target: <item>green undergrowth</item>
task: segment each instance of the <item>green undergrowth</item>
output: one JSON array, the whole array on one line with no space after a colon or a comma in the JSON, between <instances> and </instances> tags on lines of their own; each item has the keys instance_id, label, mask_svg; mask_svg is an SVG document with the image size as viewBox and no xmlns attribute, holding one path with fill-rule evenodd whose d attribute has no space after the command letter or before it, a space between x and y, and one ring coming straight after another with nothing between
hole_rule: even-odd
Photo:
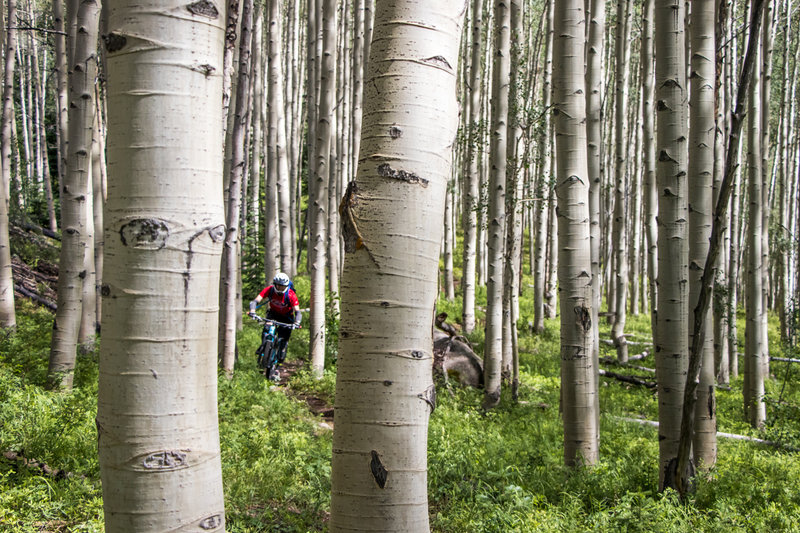
<instances>
[{"instance_id":1,"label":"green undergrowth","mask_svg":"<svg viewBox=\"0 0 800 533\"><path fill-rule=\"evenodd\" d=\"M696 478L696 492L683 503L672 492L658 492L658 431L631 419L658 420L655 390L601 377L600 460L593 468L568 468L563 465L562 429L559 408L559 320L547 320L544 333L532 335L532 295L525 294L520 305L520 402L513 403L505 386L499 407L488 413L481 410L482 390L440 385L437 407L431 416L428 443L428 479L431 525L434 532L716 531L723 532L800 531L800 456L791 450L720 438L718 464ZM17 334L0 336L0 449L37 462L26 467L19 459L0 458L0 531L103 531L102 498L96 452L97 352L79 357L74 391L59 394L44 389L52 314L21 303ZM331 426L309 411L304 398L312 396L334 405L336 366L329 361L322 379L316 380L303 364L286 387L271 384L256 369L254 353L261 331L256 323L246 320L239 342L239 357L233 379L219 379L220 433L228 532L301 532L325 530L330 506ZM768 439L799 448L800 368L773 361L772 378L767 384L768 422L765 431L751 430L742 416L741 377L732 379L730 389L718 388L716 396L720 431ZM629 315L630 354L649 353L635 365L654 369L649 315ZM308 349L308 330L297 330L290 344L289 360L305 359ZM437 310L447 312L451 323L460 323L461 301L438 301ZM479 354L483 348L483 303L477 310L480 326L466 336ZM608 369L653 382L656 377L649 371L604 365ZM771 338L773 354L798 358L797 351ZM614 347L601 344L601 357L615 358ZM601 339L610 339L609 325L600 320ZM300 292L307 294L307 286L299 279ZM485 293L479 289L479 302L485 302ZM772 317L769 332L777 335Z\"/></svg>"}]
</instances>

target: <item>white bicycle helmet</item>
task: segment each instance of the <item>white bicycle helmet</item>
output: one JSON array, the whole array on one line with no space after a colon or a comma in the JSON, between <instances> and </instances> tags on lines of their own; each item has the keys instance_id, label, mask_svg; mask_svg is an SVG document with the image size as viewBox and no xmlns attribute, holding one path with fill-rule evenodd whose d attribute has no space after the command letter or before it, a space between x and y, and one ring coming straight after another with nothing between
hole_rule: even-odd
<instances>
[{"instance_id":1,"label":"white bicycle helmet","mask_svg":"<svg viewBox=\"0 0 800 533\"><path fill-rule=\"evenodd\" d=\"M273 285L279 285L284 287L283 292L287 290L290 283L290 278L286 274L282 272L278 272L273 279Z\"/></svg>"}]
</instances>

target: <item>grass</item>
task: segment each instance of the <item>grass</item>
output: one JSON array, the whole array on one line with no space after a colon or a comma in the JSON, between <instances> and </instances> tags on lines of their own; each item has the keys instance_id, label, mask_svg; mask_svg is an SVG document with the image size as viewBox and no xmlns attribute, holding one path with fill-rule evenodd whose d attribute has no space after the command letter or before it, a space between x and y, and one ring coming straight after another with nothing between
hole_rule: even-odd
<instances>
[{"instance_id":1,"label":"grass","mask_svg":"<svg viewBox=\"0 0 800 533\"><path fill-rule=\"evenodd\" d=\"M506 387L499 408L485 414L480 408L483 391L456 387L440 391L438 405L431 418L428 441L430 523L435 532L714 531L800 531L800 460L798 454L738 441L720 439L718 464L697 478L697 490L688 501L680 503L673 492L657 492L658 440L655 429L619 419L623 417L657 419L656 396L651 390L603 378L601 382L601 459L594 468L564 468L559 410L559 321L547 320L545 333L534 337L527 326L532 319L531 298L526 294L521 302L520 333L521 361L520 402L513 404ZM96 453L97 353L82 356L77 363L75 390L65 394L44 390L52 315L20 301L17 334L0 337L0 452L12 451L69 474L55 477L34 466L26 467L17 460L0 459L0 531L103 531L102 497ZM247 322L239 341L240 357L233 380L219 380L219 417L228 532L300 532L325 530L330 504L330 455L332 431L298 399L271 385L256 371L253 353L259 337L258 325ZM799 446L800 369L773 362L774 378L767 384L769 425L762 433L749 429L742 415L741 378L732 381L731 390L717 390L719 430L754 435ZM336 368L331 366L319 382L302 370L291 379L292 389L334 402ZM638 339L649 338L649 316L629 316L627 329ZM303 357L308 349L308 332L300 329L292 336L289 358ZM438 311L447 311L452 320L460 315L460 300L439 302ZM468 336L480 352L484 337L479 328ZM772 340L774 354L797 355ZM638 364L655 367L652 354ZM608 338L608 326L601 322L601 335ZM613 348L604 346L604 355L613 355ZM645 347L631 345L631 355Z\"/></svg>"}]
</instances>

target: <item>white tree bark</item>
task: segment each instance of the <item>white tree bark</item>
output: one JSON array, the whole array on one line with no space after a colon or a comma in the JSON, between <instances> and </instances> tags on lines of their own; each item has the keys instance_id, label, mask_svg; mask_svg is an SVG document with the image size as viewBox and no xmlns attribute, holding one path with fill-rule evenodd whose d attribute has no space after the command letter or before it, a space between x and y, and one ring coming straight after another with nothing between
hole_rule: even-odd
<instances>
[{"instance_id":1,"label":"white tree bark","mask_svg":"<svg viewBox=\"0 0 800 533\"><path fill-rule=\"evenodd\" d=\"M506 193L508 110L510 56L510 0L495 0L493 25L494 45L492 80L490 169L488 189L488 209L487 298L484 357L484 408L491 408L499 404L501 385L503 324L502 306L504 263L505 197Z\"/></svg>"},{"instance_id":2,"label":"white tree bark","mask_svg":"<svg viewBox=\"0 0 800 533\"><path fill-rule=\"evenodd\" d=\"M5 55L3 80L2 123L0 127L0 167L2 171L2 179L0 179L0 329L16 327L16 321L10 249L9 226L10 193L11 173L11 126L14 119L13 114L13 87L16 38L16 0L8 0L8 15L4 43Z\"/></svg>"},{"instance_id":3,"label":"white tree bark","mask_svg":"<svg viewBox=\"0 0 800 533\"><path fill-rule=\"evenodd\" d=\"M589 195L589 175L587 166L586 111L584 71L584 36L585 18L582 0L565 0L557 4L554 14L554 43L553 96L556 149L556 186L559 241L558 273L561 326L561 397L564 428L564 458L567 465L592 465L599 459L599 431L597 407L597 368L594 363L593 305L590 242Z\"/></svg>"},{"instance_id":4,"label":"white tree bark","mask_svg":"<svg viewBox=\"0 0 800 533\"><path fill-rule=\"evenodd\" d=\"M481 51L483 30L482 26L483 4L481 0L473 0L470 13L471 35L471 59L470 63L468 144L466 157L468 161L469 168L462 180L462 219L463 241L462 272L461 288L462 292L462 325L464 333L471 333L475 327L475 298L477 267L477 238L478 234L477 219L477 212L479 201L479 189L480 175L478 154L480 139L479 123L481 115L481 95L480 84L482 77L482 55Z\"/></svg>"},{"instance_id":5,"label":"white tree bark","mask_svg":"<svg viewBox=\"0 0 800 533\"><path fill-rule=\"evenodd\" d=\"M590 220L590 235L593 297L592 320L594 324L598 325L598 314L601 303L600 240L600 194L602 171L601 159L602 135L602 106L604 98L603 71L603 60L605 28L606 23L605 4L604 0L593 0L588 15L589 23L587 41L586 87L587 138L587 166L590 182L589 200ZM599 358L599 328L593 328L595 335L593 353L595 357Z\"/></svg>"},{"instance_id":6,"label":"white tree bark","mask_svg":"<svg viewBox=\"0 0 800 533\"><path fill-rule=\"evenodd\" d=\"M220 286L221 290L220 313L220 354L223 370L228 377L232 377L236 355L236 343L238 320L241 315L241 304L237 297L240 293L239 274L241 270L240 252L241 248L240 236L242 185L246 160L245 133L248 128L250 112L250 68L253 16L253 0L243 0L241 14L236 91L234 103L232 127L229 133L231 157L225 195L225 211L226 229L222 257Z\"/></svg>"},{"instance_id":7,"label":"white tree bark","mask_svg":"<svg viewBox=\"0 0 800 533\"><path fill-rule=\"evenodd\" d=\"M331 167L330 150L333 132L332 123L334 115L335 84L336 12L334 0L322 0L321 26L322 34L322 44L319 106L316 115L315 141L313 183L310 179L309 187L313 192L313 198L309 198L309 214L311 221L309 228L310 273L311 283L310 299L309 352L312 372L318 377L323 376L326 339L325 311L326 305L326 263L331 259L327 257L328 193L328 181L331 177Z\"/></svg>"},{"instance_id":8,"label":"white tree bark","mask_svg":"<svg viewBox=\"0 0 800 533\"><path fill-rule=\"evenodd\" d=\"M696 307L702 287L701 281L709 249L713 212L714 151L716 126L715 105L715 3L711 1L693 3L691 31L691 65L689 155L688 177L689 189L689 303L691 311ZM716 463L716 413L712 307L710 305L703 318L705 333L700 353L701 362L699 382L696 395L693 449L695 464L701 468L708 469ZM689 345L692 345L693 327L689 328ZM692 313L687 319L691 325L694 318Z\"/></svg>"},{"instance_id":9,"label":"white tree bark","mask_svg":"<svg viewBox=\"0 0 800 533\"><path fill-rule=\"evenodd\" d=\"M687 113L688 95L687 89L684 30L684 4L682 0L657 0L655 6L655 32L657 135L656 141L657 159L656 174L658 193L658 276L656 352L656 362L659 385L658 395L659 413L659 486L663 490L669 463L677 457L683 400L688 361L688 310L687 171L688 149Z\"/></svg>"},{"instance_id":10,"label":"white tree bark","mask_svg":"<svg viewBox=\"0 0 800 533\"><path fill-rule=\"evenodd\" d=\"M83 281L86 275L84 259L90 236L88 210L91 163L91 149L95 110L94 89L97 67L97 43L100 6L95 0L88 0L80 3L76 21L78 28L69 75L69 138L66 176L62 184L61 195L62 247L60 252L57 306L51 341L51 349L48 376L51 386L67 389L71 388L76 357L78 334L82 311Z\"/></svg>"},{"instance_id":11,"label":"white tree bark","mask_svg":"<svg viewBox=\"0 0 800 533\"><path fill-rule=\"evenodd\" d=\"M106 219L107 226L104 322L101 350L97 424L106 532L179 531L224 532L225 525L217 415L217 326L220 261L225 233L222 193L222 98L224 7L211 3L121 2L111 5L107 40L109 116L109 180Z\"/></svg>"},{"instance_id":12,"label":"white tree bark","mask_svg":"<svg viewBox=\"0 0 800 533\"><path fill-rule=\"evenodd\" d=\"M763 240L763 205L761 113L761 91L760 60L763 48L759 47L749 94L747 116L748 140L747 162L748 190L747 264L745 280L746 292L745 312L746 316L745 337L746 341L745 370L743 389L745 415L752 427L758 428L763 426L766 420L766 413L764 401L764 366L763 359L766 354L764 323L764 282L763 271L765 267L762 254Z\"/></svg>"},{"instance_id":13,"label":"white tree bark","mask_svg":"<svg viewBox=\"0 0 800 533\"><path fill-rule=\"evenodd\" d=\"M334 532L351 530L428 532L426 448L428 417L435 404L435 390L431 377L432 351L431 328L436 293L446 184L451 174L451 155L457 127L456 83L459 39L464 3L455 1L391 0L376 2L375 37L366 76L361 151L356 180L350 184L341 204L346 255L342 283L342 306L333 445L330 531ZM406 290L413 276L415 291Z\"/></svg>"},{"instance_id":14,"label":"white tree bark","mask_svg":"<svg viewBox=\"0 0 800 533\"><path fill-rule=\"evenodd\" d=\"M628 287L628 234L627 227L629 214L627 193L628 169L628 140L627 136L628 88L630 49L628 42L628 22L630 11L630 0L617 0L617 23L615 37L616 72L615 77L615 159L614 170L615 174L613 228L613 251L615 258L614 280L615 286L615 315L611 335L617 350L617 357L620 362L628 362L628 349L624 334L626 319Z\"/></svg>"}]
</instances>

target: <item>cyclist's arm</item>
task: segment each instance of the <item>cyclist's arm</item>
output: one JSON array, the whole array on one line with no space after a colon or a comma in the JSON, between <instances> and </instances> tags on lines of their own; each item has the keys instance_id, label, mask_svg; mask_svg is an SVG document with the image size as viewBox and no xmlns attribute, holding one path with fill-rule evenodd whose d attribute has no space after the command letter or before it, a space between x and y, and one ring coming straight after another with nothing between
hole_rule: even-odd
<instances>
[{"instance_id":1,"label":"cyclist's arm","mask_svg":"<svg viewBox=\"0 0 800 533\"><path fill-rule=\"evenodd\" d=\"M261 295L257 295L255 299L250 302L249 307L249 312L250 314L254 314L257 306L262 300L263 299Z\"/></svg>"},{"instance_id":2,"label":"cyclist's arm","mask_svg":"<svg viewBox=\"0 0 800 533\"><path fill-rule=\"evenodd\" d=\"M298 305L294 305L293 309L294 311L294 325L299 326L301 321L302 315L300 308L298 303Z\"/></svg>"}]
</instances>

